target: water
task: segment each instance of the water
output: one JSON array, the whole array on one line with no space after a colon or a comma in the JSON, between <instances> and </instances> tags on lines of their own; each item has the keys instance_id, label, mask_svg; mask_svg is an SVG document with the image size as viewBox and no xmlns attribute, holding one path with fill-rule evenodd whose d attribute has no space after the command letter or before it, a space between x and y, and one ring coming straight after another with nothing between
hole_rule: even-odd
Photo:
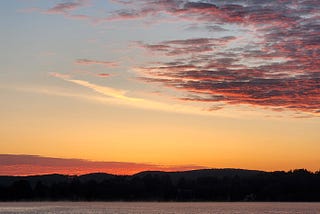
<instances>
[{"instance_id":1,"label":"water","mask_svg":"<svg viewBox=\"0 0 320 214\"><path fill-rule=\"evenodd\" d=\"M59 214L64 213L69 214L92 213L96 214L100 213L111 214L129 214L127 213L136 214L160 214L164 213L175 214L206 214L210 213L225 214L229 214L248 213L253 214L258 213L293 214L311 214L320 213L320 203L242 203L176 203L171 202L167 203L147 202L9 202L7 203L0 203L0 213L23 213L30 214L55 213Z\"/></svg>"}]
</instances>

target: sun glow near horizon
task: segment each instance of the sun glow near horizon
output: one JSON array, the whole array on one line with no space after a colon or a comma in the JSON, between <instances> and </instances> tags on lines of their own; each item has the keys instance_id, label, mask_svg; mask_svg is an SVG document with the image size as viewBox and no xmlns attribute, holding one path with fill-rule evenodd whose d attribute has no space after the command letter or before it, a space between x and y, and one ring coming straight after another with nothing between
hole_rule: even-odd
<instances>
[{"instance_id":1,"label":"sun glow near horizon","mask_svg":"<svg viewBox=\"0 0 320 214\"><path fill-rule=\"evenodd\" d=\"M1 1L1 26L4 40L1 40L0 91L1 102L0 109L0 174L25 174L54 172L79 173L100 171L130 174L143 170L176 170L206 168L240 168L270 171L303 168L315 171L320 169L320 138L319 127L320 123L319 22L320 3L313 1L292 2L288 1L235 1L231 3L219 0L205 1L182 1L178 0L152 1L143 0L131 1L74 0L48 1L13 1ZM61 165L47 165L58 160Z\"/></svg>"}]
</instances>

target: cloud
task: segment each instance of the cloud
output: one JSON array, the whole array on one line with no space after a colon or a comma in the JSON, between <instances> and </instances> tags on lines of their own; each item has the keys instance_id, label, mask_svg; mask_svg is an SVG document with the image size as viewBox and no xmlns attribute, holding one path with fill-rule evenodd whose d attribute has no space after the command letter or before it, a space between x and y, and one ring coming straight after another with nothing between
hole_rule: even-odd
<instances>
[{"instance_id":1,"label":"cloud","mask_svg":"<svg viewBox=\"0 0 320 214\"><path fill-rule=\"evenodd\" d=\"M229 36L230 37L216 38L197 38L193 39L173 40L165 41L158 44L146 44L142 42L137 42L136 44L140 47L144 48L152 52L162 52L166 55L171 56L177 55L181 55L197 53L210 52L215 50L215 48L220 47L225 45L229 42L235 39L235 37Z\"/></svg>"},{"instance_id":2,"label":"cloud","mask_svg":"<svg viewBox=\"0 0 320 214\"><path fill-rule=\"evenodd\" d=\"M50 8L46 9L36 7L20 9L18 12L29 13L34 12L38 12L44 14L58 14L62 15L67 18L81 20L92 20L93 18L92 16L81 14L74 14L73 12L81 8L90 6L90 0L73 0L71 1L65 1L54 5Z\"/></svg>"},{"instance_id":3,"label":"cloud","mask_svg":"<svg viewBox=\"0 0 320 214\"><path fill-rule=\"evenodd\" d=\"M162 165L143 163L125 162L103 161L91 161L82 159L66 158L61 158L45 157L36 155L14 154L0 154L0 175L23 175L46 174L51 174L55 173L72 175L77 174L77 175L89 173L100 172L115 174L134 174L142 171L151 170L172 171L176 171L197 169L204 168L203 166L189 165L174 166L168 165Z\"/></svg>"},{"instance_id":4,"label":"cloud","mask_svg":"<svg viewBox=\"0 0 320 214\"><path fill-rule=\"evenodd\" d=\"M129 97L125 95L126 93L126 91L112 88L111 87L101 86L94 84L88 82L83 80L69 79L64 79L66 80L73 83L89 88L103 95L109 96L115 98L131 102L136 102L143 101L142 99Z\"/></svg>"},{"instance_id":5,"label":"cloud","mask_svg":"<svg viewBox=\"0 0 320 214\"><path fill-rule=\"evenodd\" d=\"M49 75L55 77L63 79L67 79L70 78L70 75L66 74L63 74L54 72L50 72Z\"/></svg>"},{"instance_id":6,"label":"cloud","mask_svg":"<svg viewBox=\"0 0 320 214\"><path fill-rule=\"evenodd\" d=\"M281 108L291 110L315 113L319 113L320 105L320 78L319 73L315 73L295 75L290 77L288 74L276 74L270 73L270 69L277 69L279 65L274 65L274 68L267 66L268 70L264 68L247 68L243 69L233 68L231 64L226 63L221 66L221 62L217 62L217 66L210 65L201 67L200 65L186 64L179 66L164 66L144 68L150 77L142 77L144 81L154 83L161 83L169 87L189 92L189 96L181 99L187 101L210 102L221 102L234 105L237 104L246 104L263 107L268 107L276 109ZM198 94L203 96L194 98L192 94Z\"/></svg>"},{"instance_id":7,"label":"cloud","mask_svg":"<svg viewBox=\"0 0 320 214\"><path fill-rule=\"evenodd\" d=\"M100 73L98 74L97 75L97 76L104 77L109 77L111 75L107 73Z\"/></svg>"},{"instance_id":8,"label":"cloud","mask_svg":"<svg viewBox=\"0 0 320 214\"><path fill-rule=\"evenodd\" d=\"M106 67L116 67L119 65L116 62L106 61L93 60L87 59L77 59L76 62L76 64L83 65L102 65Z\"/></svg>"},{"instance_id":9,"label":"cloud","mask_svg":"<svg viewBox=\"0 0 320 214\"><path fill-rule=\"evenodd\" d=\"M218 8L215 4L206 2L194 2L182 0L139 0L135 1L128 1L125 5L130 8L120 10L115 12L108 20L118 20L139 19L144 18L150 16L156 16L161 14L165 14L178 17L182 19L191 20L191 19L211 21L216 20L230 18L225 13L224 8Z\"/></svg>"},{"instance_id":10,"label":"cloud","mask_svg":"<svg viewBox=\"0 0 320 214\"><path fill-rule=\"evenodd\" d=\"M126 1L124 5L128 8L114 12L113 18L123 19L128 19L128 14L133 14L129 17L133 19L146 17L150 15L162 14L166 14L188 20L221 23L268 24L278 22L286 25L289 23L293 23L302 16L311 13L309 12L316 13L319 8L319 4L315 1L300 1L298 2L274 0L270 1L264 1L254 0L250 1L244 0L233 1L211 0L207 1L203 0L196 1L182 0L139 0L135 1Z\"/></svg>"},{"instance_id":11,"label":"cloud","mask_svg":"<svg viewBox=\"0 0 320 214\"><path fill-rule=\"evenodd\" d=\"M249 1L241 0L232 2L219 0L201 1L183 1L177 0L155 1L147 1L141 0L139 8L133 2L130 11L139 17L143 16L147 17L149 13L140 13L138 12L152 7L157 14L163 13L184 20L188 20L194 28L199 25L216 26L231 26L235 29L240 29L244 31L232 32L225 32L232 36L221 38L195 38L180 40L165 41L151 44L140 42L140 46L155 54L160 53L168 58L164 62L156 64L152 63L141 67L142 74L141 79L149 83L160 83L168 87L187 93L185 97L179 98L187 102L220 103L231 105L237 105L242 104L277 110L289 110L310 113L316 116L320 111L320 59L320 26L319 17L320 5L318 1L265 1L255 0ZM213 31L208 27L207 32Z\"/></svg>"},{"instance_id":12,"label":"cloud","mask_svg":"<svg viewBox=\"0 0 320 214\"><path fill-rule=\"evenodd\" d=\"M98 77L105 78L113 76L113 74L107 73L99 73L87 70L82 70L82 69L80 70L75 70L71 72L74 74L82 74ZM48 73L52 76L59 77L60 75L60 73L50 73L52 74ZM69 78L71 77L70 75L66 75L65 78Z\"/></svg>"},{"instance_id":13,"label":"cloud","mask_svg":"<svg viewBox=\"0 0 320 214\"><path fill-rule=\"evenodd\" d=\"M319 115L320 109L320 91L319 86L320 60L320 5L318 0L303 0L299 1L279 0L264 1L260 0L240 0L234 1L212 0L199 0L195 1L185 0L111 0L123 8L103 17L86 17L99 22L105 22L140 19L149 23L167 21L169 17L177 21L186 21L192 29L202 28L208 32L207 37L196 37L162 41L155 43L148 43L143 41L135 42L138 47L143 48L157 56L168 57L162 62L144 64L139 70L139 79L151 84L158 83L186 94L178 99L188 102L210 103L227 106L234 106L242 104L256 107L296 111ZM71 13L83 6L89 5L87 1L71 1L58 4L46 10L50 13L64 14L66 16L77 16ZM103 65L109 67L117 66L118 63L85 59L80 59L75 63L83 65ZM85 86L84 82L73 82L79 84ZM135 100L129 103L137 103ZM86 87L93 87L86 84Z\"/></svg>"},{"instance_id":14,"label":"cloud","mask_svg":"<svg viewBox=\"0 0 320 214\"><path fill-rule=\"evenodd\" d=\"M92 95L92 100L104 103L115 105L126 106L141 109L154 110L168 112L178 113L183 114L204 115L208 116L231 117L240 117L244 116L240 114L236 115L231 114L228 111L224 112L215 112L203 111L203 107L184 105L178 102L172 103L168 103L163 101L159 101L137 97L128 95L128 91L114 88L106 86L98 85L84 80L74 79L71 76L58 73L50 73L51 76L58 78L71 83L85 87L97 93L99 95ZM55 93L41 90L40 93L46 93L55 95L69 96L67 97L73 96L68 94ZM85 97L80 94L75 94L74 97L82 97L86 99L90 99L90 97L86 96Z\"/></svg>"},{"instance_id":15,"label":"cloud","mask_svg":"<svg viewBox=\"0 0 320 214\"><path fill-rule=\"evenodd\" d=\"M69 1L61 3L59 3L48 9L44 11L44 13L51 14L68 14L72 11L88 5L88 0L77 0L73 1Z\"/></svg>"},{"instance_id":16,"label":"cloud","mask_svg":"<svg viewBox=\"0 0 320 214\"><path fill-rule=\"evenodd\" d=\"M140 99L138 98L134 98L126 96L126 91L112 88L110 87L93 84L87 81L75 79L72 79L71 76L53 72L52 72L48 74L52 75L51 76L59 78L64 80L70 82L77 84L90 89L100 94L118 99L128 101L134 102L136 101L140 101Z\"/></svg>"}]
</instances>

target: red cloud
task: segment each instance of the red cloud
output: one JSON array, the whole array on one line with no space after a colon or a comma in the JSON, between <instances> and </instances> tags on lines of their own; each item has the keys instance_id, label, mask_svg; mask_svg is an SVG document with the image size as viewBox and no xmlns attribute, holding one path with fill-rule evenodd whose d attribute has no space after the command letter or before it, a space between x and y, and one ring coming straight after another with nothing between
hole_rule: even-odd
<instances>
[{"instance_id":1,"label":"red cloud","mask_svg":"<svg viewBox=\"0 0 320 214\"><path fill-rule=\"evenodd\" d=\"M33 155L20 155L4 154L0 154L0 175L23 175L46 174L52 174L57 173L62 174L77 175L89 173L100 172L115 174L128 175L137 173L142 171L151 170L174 171L197 169L204 168L200 166L187 165L185 166L164 166L160 165L139 163L125 162L111 162L95 161L91 161L80 159L53 158L49 157L45 157Z\"/></svg>"},{"instance_id":2,"label":"red cloud","mask_svg":"<svg viewBox=\"0 0 320 214\"><path fill-rule=\"evenodd\" d=\"M111 75L107 73L100 73L98 74L97 75L97 76L104 77L109 77Z\"/></svg>"},{"instance_id":3,"label":"red cloud","mask_svg":"<svg viewBox=\"0 0 320 214\"><path fill-rule=\"evenodd\" d=\"M152 52L159 52L170 57L168 61L154 65L144 66L142 70L145 71L146 76L141 77L144 81L160 83L164 85L187 93L187 97L180 97L186 101L217 102L231 104L246 104L275 109L287 109L302 112L320 113L320 34L319 15L320 5L318 1L301 1L297 2L287 1L247 1L241 0L231 4L227 1L188 1L170 0L158 7L158 13L162 12L196 23L210 21L211 24L232 24L243 28L254 29L253 40L235 47L228 44L234 38L216 39L196 38L181 40L164 41L156 44L148 44L140 43L142 47ZM144 8L155 7L155 1L143 1ZM139 13L140 9L135 9L134 13ZM180 58L175 58L178 54Z\"/></svg>"}]
</instances>

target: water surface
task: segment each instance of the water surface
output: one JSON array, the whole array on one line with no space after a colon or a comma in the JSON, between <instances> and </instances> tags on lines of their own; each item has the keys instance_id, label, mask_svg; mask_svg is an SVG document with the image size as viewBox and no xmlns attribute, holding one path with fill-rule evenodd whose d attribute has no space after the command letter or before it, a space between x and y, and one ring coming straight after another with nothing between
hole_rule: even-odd
<instances>
[{"instance_id":1,"label":"water surface","mask_svg":"<svg viewBox=\"0 0 320 214\"><path fill-rule=\"evenodd\" d=\"M215 202L209 203L180 203L170 202L166 203L148 202L9 202L7 203L0 203L0 213L24 213L28 214L45 213L60 213L73 214L88 213L125 214L129 213L134 214L160 214L164 213L187 214L201 214L208 213L227 214L248 213L252 214L259 213L271 213L282 214L293 213L297 214L320 213L320 203L242 203L219 203Z\"/></svg>"}]
</instances>

